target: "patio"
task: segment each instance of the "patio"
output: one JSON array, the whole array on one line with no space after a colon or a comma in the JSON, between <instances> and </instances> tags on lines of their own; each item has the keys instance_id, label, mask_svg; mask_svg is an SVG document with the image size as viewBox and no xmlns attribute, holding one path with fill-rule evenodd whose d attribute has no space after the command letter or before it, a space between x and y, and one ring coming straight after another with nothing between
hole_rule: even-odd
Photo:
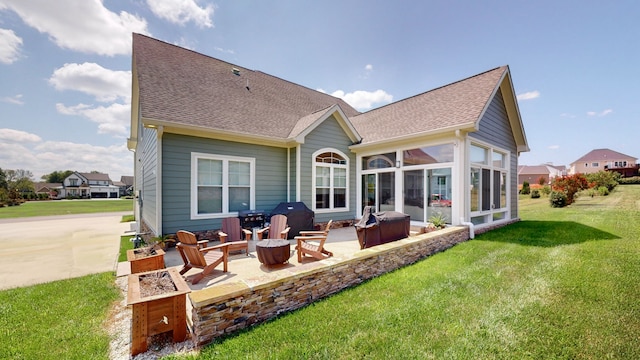
<instances>
[{"instance_id":1,"label":"patio","mask_svg":"<svg viewBox=\"0 0 640 360\"><path fill-rule=\"evenodd\" d=\"M425 234L413 234L407 238L360 250L355 227L332 228L324 246L335 255L322 261L308 258L298 263L294 248L295 240L291 240L291 257L288 264L269 267L262 265L258 260L255 249L257 241L249 241L249 254L235 254L230 257L227 274L223 272L221 266L196 284L187 283L191 290L187 303L187 321L194 346L205 345L217 338L271 319L282 313L292 311L347 288L447 249L469 239L469 228L454 226ZM182 260L176 248L172 248L166 251L165 260L166 268L182 268ZM128 275L130 267L125 263L119 263L118 276ZM185 273L187 280L192 276L199 273L200 269L193 269Z\"/></svg>"},{"instance_id":2,"label":"patio","mask_svg":"<svg viewBox=\"0 0 640 360\"><path fill-rule=\"evenodd\" d=\"M280 274L284 276L289 276L292 270L298 271L306 267L313 267L321 261L306 256L302 263L298 263L295 250L296 244L295 239L290 239L291 249L289 262L283 265L265 266L259 262L256 252L256 240L249 241L249 256L237 252L230 254L227 273L222 272L222 265L218 266L212 273L196 284L187 283L192 290L199 290L213 286L237 282L243 282L250 286L267 281L271 281ZM355 227L351 227L335 228L330 231L325 244L326 248L333 252L335 258L349 257L360 250ZM172 247L166 250L164 257L164 263L167 268L176 267L179 271L184 264L176 248ZM130 272L129 262L120 262L117 269L117 276L127 276ZM194 274L201 272L201 269L192 269L183 275L188 279ZM211 241L208 246L218 245L218 241Z\"/></svg>"}]
</instances>

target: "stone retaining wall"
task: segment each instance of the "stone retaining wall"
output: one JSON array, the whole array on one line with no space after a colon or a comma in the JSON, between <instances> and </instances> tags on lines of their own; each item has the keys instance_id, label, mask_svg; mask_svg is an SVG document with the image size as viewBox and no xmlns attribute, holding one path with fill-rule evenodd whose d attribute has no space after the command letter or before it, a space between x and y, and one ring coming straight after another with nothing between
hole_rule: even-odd
<instances>
[{"instance_id":1,"label":"stone retaining wall","mask_svg":"<svg viewBox=\"0 0 640 360\"><path fill-rule=\"evenodd\" d=\"M469 229L465 227L450 227L439 231L428 233L358 251L350 257L333 257L325 260L312 262L279 272L259 283L238 282L223 284L195 291L189 294L192 307L191 321L193 340L199 346L209 343L217 338L273 318L282 313L291 311L305 306L315 301L372 278L412 263L456 245L469 239Z\"/></svg>"}]
</instances>

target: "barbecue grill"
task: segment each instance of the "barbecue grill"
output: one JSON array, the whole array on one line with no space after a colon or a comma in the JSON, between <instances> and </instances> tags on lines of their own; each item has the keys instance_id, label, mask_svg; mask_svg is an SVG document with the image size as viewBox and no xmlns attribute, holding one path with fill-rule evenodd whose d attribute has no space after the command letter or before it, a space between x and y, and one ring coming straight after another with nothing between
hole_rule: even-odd
<instances>
[{"instance_id":1,"label":"barbecue grill","mask_svg":"<svg viewBox=\"0 0 640 360\"><path fill-rule=\"evenodd\" d=\"M263 228L265 223L265 214L263 210L244 210L239 212L238 216L240 219L241 227L250 230L254 228Z\"/></svg>"}]
</instances>

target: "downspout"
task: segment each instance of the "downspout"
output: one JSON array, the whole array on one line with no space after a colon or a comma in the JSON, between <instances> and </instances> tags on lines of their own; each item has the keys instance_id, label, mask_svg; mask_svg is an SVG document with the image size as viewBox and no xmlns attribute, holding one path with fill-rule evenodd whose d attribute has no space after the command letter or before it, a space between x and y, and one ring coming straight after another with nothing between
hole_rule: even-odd
<instances>
[{"instance_id":1,"label":"downspout","mask_svg":"<svg viewBox=\"0 0 640 360\"><path fill-rule=\"evenodd\" d=\"M465 220L462 216L460 219L460 223L465 226L468 226L469 228L469 235L470 239L474 239L475 235L474 234L474 224L470 222L465 221Z\"/></svg>"}]
</instances>

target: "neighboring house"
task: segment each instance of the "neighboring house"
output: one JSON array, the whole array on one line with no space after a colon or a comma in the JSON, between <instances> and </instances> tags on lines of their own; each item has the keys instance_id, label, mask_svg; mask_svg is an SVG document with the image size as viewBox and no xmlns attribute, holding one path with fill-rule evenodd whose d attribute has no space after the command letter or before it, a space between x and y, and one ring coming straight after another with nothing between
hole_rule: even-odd
<instances>
[{"instance_id":1,"label":"neighboring house","mask_svg":"<svg viewBox=\"0 0 640 360\"><path fill-rule=\"evenodd\" d=\"M637 158L627 155L608 149L595 149L586 154L574 162L570 164L569 174L575 174L580 173L584 174L595 173L604 170L615 171L619 172L624 176L634 176L638 175L638 169Z\"/></svg>"},{"instance_id":2,"label":"neighboring house","mask_svg":"<svg viewBox=\"0 0 640 360\"><path fill-rule=\"evenodd\" d=\"M60 189L63 185L60 183L54 183L36 182L38 183L34 183L34 190L36 194L46 194L50 199L54 199L58 198L58 194Z\"/></svg>"},{"instance_id":3,"label":"neighboring house","mask_svg":"<svg viewBox=\"0 0 640 360\"><path fill-rule=\"evenodd\" d=\"M115 181L114 180L113 185L118 187L119 189L119 195L121 196L125 196L132 195L133 192L134 178L133 176L121 176L120 181Z\"/></svg>"},{"instance_id":4,"label":"neighboring house","mask_svg":"<svg viewBox=\"0 0 640 360\"><path fill-rule=\"evenodd\" d=\"M516 99L508 66L499 67L451 84L363 113L357 111L341 99L263 73L238 66L139 34L133 34L131 130L128 147L135 152L136 215L142 230L160 234L174 233L179 230L201 231L219 229L222 218L237 216L239 211L260 209L269 212L281 202L301 201L314 211L316 222L359 219L365 206L373 206L376 211L393 210L409 214L413 225L424 225L433 214L444 213L451 224L473 223L480 228L498 226L518 219L517 173L518 154L529 150ZM442 199L450 200L443 207Z\"/></svg>"},{"instance_id":5,"label":"neighboring house","mask_svg":"<svg viewBox=\"0 0 640 360\"><path fill-rule=\"evenodd\" d=\"M61 188L59 189L58 198L65 198L69 197L80 198L119 198L119 188L113 184L108 174L96 173L84 173L74 172L66 178L64 180Z\"/></svg>"},{"instance_id":6,"label":"neighboring house","mask_svg":"<svg viewBox=\"0 0 640 360\"><path fill-rule=\"evenodd\" d=\"M544 165L531 166L523 165L518 167L518 184L521 185L526 181L530 184L539 184L540 178L544 179L544 184L550 184L554 178L559 176L566 175L566 166L557 166L549 164L542 164Z\"/></svg>"}]
</instances>

